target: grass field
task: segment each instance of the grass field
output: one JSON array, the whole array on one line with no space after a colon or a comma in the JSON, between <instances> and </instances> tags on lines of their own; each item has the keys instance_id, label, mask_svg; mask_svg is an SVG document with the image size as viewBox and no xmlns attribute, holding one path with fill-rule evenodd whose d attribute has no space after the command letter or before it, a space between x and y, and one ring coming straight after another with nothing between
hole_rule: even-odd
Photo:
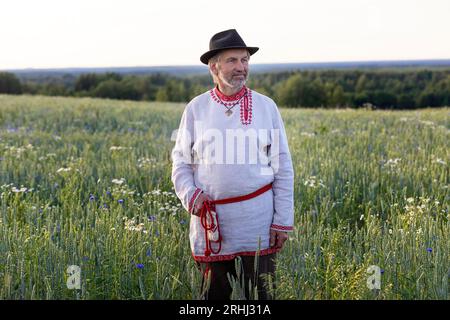
<instances>
[{"instance_id":1,"label":"grass field","mask_svg":"<svg viewBox=\"0 0 450 320\"><path fill-rule=\"evenodd\" d=\"M188 238L189 214L184 211L174 193L170 179L172 142L170 138L173 130L177 128L184 105L90 99L14 96L0 95L0 299L198 299L200 276L191 257ZM449 299L450 251L449 193L450 135L449 108L402 112L356 110L316 110L282 109L295 169L295 230L279 257L276 277L277 299ZM81 288L73 291L67 287L69 265L81 267ZM369 289L367 268L372 265L380 266L381 290Z\"/></svg>"}]
</instances>

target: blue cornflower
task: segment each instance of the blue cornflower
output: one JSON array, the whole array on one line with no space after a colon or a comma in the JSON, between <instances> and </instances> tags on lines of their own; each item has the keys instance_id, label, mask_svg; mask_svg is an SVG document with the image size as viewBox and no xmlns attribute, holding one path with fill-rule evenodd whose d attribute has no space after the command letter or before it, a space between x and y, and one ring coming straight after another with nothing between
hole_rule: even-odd
<instances>
[{"instance_id":1,"label":"blue cornflower","mask_svg":"<svg viewBox=\"0 0 450 320\"><path fill-rule=\"evenodd\" d=\"M149 257L152 255L152 251L150 247L146 252L146 256Z\"/></svg>"},{"instance_id":2,"label":"blue cornflower","mask_svg":"<svg viewBox=\"0 0 450 320\"><path fill-rule=\"evenodd\" d=\"M148 220L152 222L155 221L156 221L156 216L152 215L150 216L149 216Z\"/></svg>"},{"instance_id":3,"label":"blue cornflower","mask_svg":"<svg viewBox=\"0 0 450 320\"><path fill-rule=\"evenodd\" d=\"M426 249L430 254L432 252L432 248L428 248Z\"/></svg>"},{"instance_id":4,"label":"blue cornflower","mask_svg":"<svg viewBox=\"0 0 450 320\"><path fill-rule=\"evenodd\" d=\"M381 269L380 272L382 274L384 274L385 270L383 269Z\"/></svg>"},{"instance_id":5,"label":"blue cornflower","mask_svg":"<svg viewBox=\"0 0 450 320\"><path fill-rule=\"evenodd\" d=\"M119 199L118 202L119 204L123 204L124 200L123 199Z\"/></svg>"},{"instance_id":6,"label":"blue cornflower","mask_svg":"<svg viewBox=\"0 0 450 320\"><path fill-rule=\"evenodd\" d=\"M112 195L110 191L108 191L105 193L109 196L113 196Z\"/></svg>"},{"instance_id":7,"label":"blue cornflower","mask_svg":"<svg viewBox=\"0 0 450 320\"><path fill-rule=\"evenodd\" d=\"M90 201L94 201L95 200L95 196L91 194L89 199Z\"/></svg>"},{"instance_id":8,"label":"blue cornflower","mask_svg":"<svg viewBox=\"0 0 450 320\"><path fill-rule=\"evenodd\" d=\"M144 265L139 263L140 264L136 264L136 267L139 269L143 269L144 267Z\"/></svg>"},{"instance_id":9,"label":"blue cornflower","mask_svg":"<svg viewBox=\"0 0 450 320\"><path fill-rule=\"evenodd\" d=\"M186 224L186 220L182 219L180 222L181 226L182 225Z\"/></svg>"},{"instance_id":10,"label":"blue cornflower","mask_svg":"<svg viewBox=\"0 0 450 320\"><path fill-rule=\"evenodd\" d=\"M103 208L108 209L109 208L107 204L105 202L103 205Z\"/></svg>"},{"instance_id":11,"label":"blue cornflower","mask_svg":"<svg viewBox=\"0 0 450 320\"><path fill-rule=\"evenodd\" d=\"M83 261L88 261L89 259L89 257L87 256L83 256L82 260L83 258Z\"/></svg>"}]
</instances>

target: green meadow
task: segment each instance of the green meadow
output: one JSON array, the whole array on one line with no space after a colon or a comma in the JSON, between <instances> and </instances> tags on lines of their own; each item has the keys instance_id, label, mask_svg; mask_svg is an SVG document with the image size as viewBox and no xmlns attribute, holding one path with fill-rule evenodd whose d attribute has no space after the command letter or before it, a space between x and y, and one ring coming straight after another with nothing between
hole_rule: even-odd
<instances>
[{"instance_id":1,"label":"green meadow","mask_svg":"<svg viewBox=\"0 0 450 320\"><path fill-rule=\"evenodd\" d=\"M137 102L83 98L0 95L0 299L199 299L201 277L191 256L188 237L189 215L182 207L174 192L170 179L171 167L172 132L177 128L185 104ZM295 172L295 229L279 256L276 279L276 299L449 299L450 252L449 192L450 138L449 107L407 111L381 111L342 109L281 109L289 141ZM68 287L73 276L67 270L72 264L80 267L80 289ZM369 266L379 266L380 289L370 286ZM235 287L234 297L240 298L239 288Z\"/></svg>"}]
</instances>

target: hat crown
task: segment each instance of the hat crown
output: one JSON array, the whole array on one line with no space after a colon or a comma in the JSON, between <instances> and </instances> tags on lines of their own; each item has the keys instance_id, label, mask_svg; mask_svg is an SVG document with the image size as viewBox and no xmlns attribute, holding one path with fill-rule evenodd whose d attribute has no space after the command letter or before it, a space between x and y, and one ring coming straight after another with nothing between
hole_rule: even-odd
<instances>
[{"instance_id":1,"label":"hat crown","mask_svg":"<svg viewBox=\"0 0 450 320\"><path fill-rule=\"evenodd\" d=\"M218 33L216 34L211 38L209 46L210 50L214 50L222 48L231 47L246 47L246 44L235 29L230 29Z\"/></svg>"},{"instance_id":2,"label":"hat crown","mask_svg":"<svg viewBox=\"0 0 450 320\"><path fill-rule=\"evenodd\" d=\"M213 36L210 40L209 47L209 51L205 53L200 57L200 61L205 64L208 64L209 59L215 55L219 52L226 49L246 49L251 56L260 49L257 47L248 47L235 29L230 29L218 33Z\"/></svg>"}]
</instances>

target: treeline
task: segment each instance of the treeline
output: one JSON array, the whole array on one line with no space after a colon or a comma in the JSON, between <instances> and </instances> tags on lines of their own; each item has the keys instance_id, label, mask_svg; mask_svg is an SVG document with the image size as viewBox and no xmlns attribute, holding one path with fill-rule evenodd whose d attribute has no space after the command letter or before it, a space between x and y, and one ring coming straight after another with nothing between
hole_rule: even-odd
<instances>
[{"instance_id":1,"label":"treeline","mask_svg":"<svg viewBox=\"0 0 450 320\"><path fill-rule=\"evenodd\" d=\"M370 106L378 108L405 109L446 106L450 106L450 69L426 70L408 70L395 69L381 71L343 70L281 72L251 75L248 86L253 89L274 98L280 106L295 107L353 107ZM210 75L186 77L176 77L165 74L153 74L144 76L126 75L115 73L93 73L83 74L77 77L67 75L40 80L20 79L12 73L0 73L0 93L23 94L34 94L85 97L96 97L116 99L185 102L213 87Z\"/></svg>"}]
</instances>

